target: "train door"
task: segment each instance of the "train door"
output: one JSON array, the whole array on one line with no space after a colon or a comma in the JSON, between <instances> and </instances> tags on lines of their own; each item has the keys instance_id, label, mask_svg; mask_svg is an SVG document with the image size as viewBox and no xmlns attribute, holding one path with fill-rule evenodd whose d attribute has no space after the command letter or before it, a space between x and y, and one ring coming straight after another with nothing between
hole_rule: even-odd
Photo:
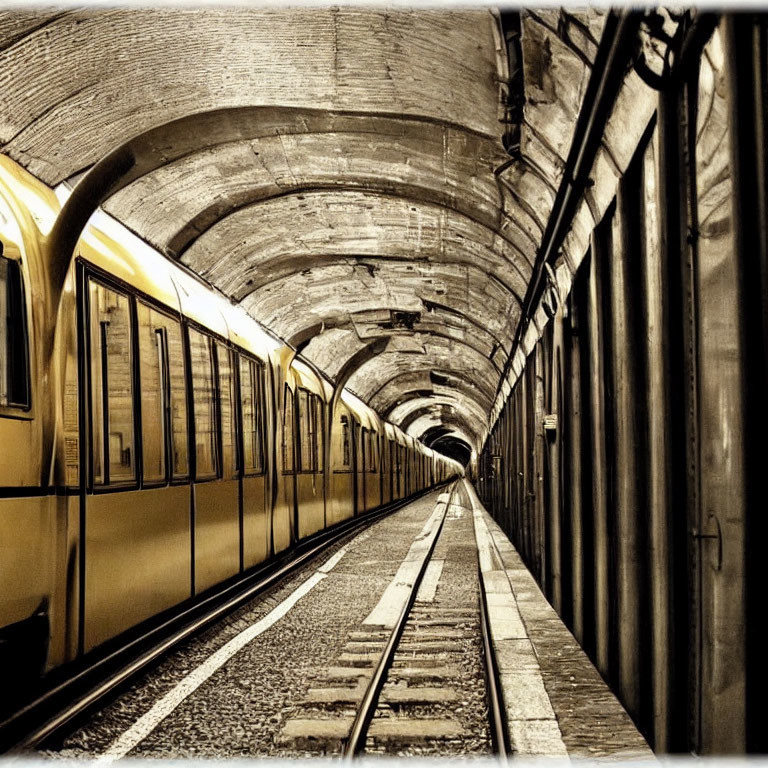
<instances>
[{"instance_id":1,"label":"train door","mask_svg":"<svg viewBox=\"0 0 768 768\"><path fill-rule=\"evenodd\" d=\"M366 509L372 509L380 505L381 501L380 496L380 483L377 474L379 466L379 459L377 449L378 434L374 429L370 428L366 432L367 436L366 445Z\"/></svg>"},{"instance_id":2,"label":"train door","mask_svg":"<svg viewBox=\"0 0 768 768\"><path fill-rule=\"evenodd\" d=\"M397 466L396 476L397 478L397 494L398 500L406 496L404 484L404 469L405 471L403 460L403 446L398 442L395 447L396 452Z\"/></svg>"},{"instance_id":3,"label":"train door","mask_svg":"<svg viewBox=\"0 0 768 768\"><path fill-rule=\"evenodd\" d=\"M389 458L388 463L388 480L390 500L394 500L397 498L396 475L396 463L395 444L393 440L388 439L387 444L387 449Z\"/></svg>"},{"instance_id":4,"label":"train door","mask_svg":"<svg viewBox=\"0 0 768 768\"><path fill-rule=\"evenodd\" d=\"M350 424L350 416L346 413L342 413L336 423L338 427L333 430L332 435L330 463L330 496L329 503L330 513L329 522L333 523L346 519L355 514L355 480L352 438ZM345 407L341 402L336 407L340 409Z\"/></svg>"},{"instance_id":5,"label":"train door","mask_svg":"<svg viewBox=\"0 0 768 768\"><path fill-rule=\"evenodd\" d=\"M355 469L356 483L356 509L358 515L366 510L366 463L367 459L365 449L365 436L367 429L361 426L362 425L354 418L354 424L356 455L356 465Z\"/></svg>"},{"instance_id":6,"label":"train door","mask_svg":"<svg viewBox=\"0 0 768 768\"><path fill-rule=\"evenodd\" d=\"M380 461L380 495L382 504L387 504L391 499L388 482L389 467L386 433L383 431L378 440Z\"/></svg>"},{"instance_id":7,"label":"train door","mask_svg":"<svg viewBox=\"0 0 768 768\"><path fill-rule=\"evenodd\" d=\"M300 387L298 391L298 448L296 452L297 464L296 482L298 517L298 537L302 538L321 529L324 525L325 507L323 476L323 423L322 400L318 395Z\"/></svg>"}]
</instances>

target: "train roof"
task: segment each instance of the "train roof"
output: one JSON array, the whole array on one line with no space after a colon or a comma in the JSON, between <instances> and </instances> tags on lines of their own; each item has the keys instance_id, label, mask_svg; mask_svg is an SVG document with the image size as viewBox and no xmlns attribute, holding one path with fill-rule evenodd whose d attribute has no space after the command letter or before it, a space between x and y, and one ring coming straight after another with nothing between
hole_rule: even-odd
<instances>
[{"instance_id":1,"label":"train roof","mask_svg":"<svg viewBox=\"0 0 768 768\"><path fill-rule=\"evenodd\" d=\"M295 354L291 348L197 275L167 258L101 209L97 209L87 224L76 247L78 255L118 280L130 285L148 297L222 337L261 360L292 358L290 365L298 384L329 400L334 388L329 379ZM63 182L54 191L9 158L0 154L0 188L5 185L11 193L9 200L0 195L0 230L10 243L15 243L22 252L25 246L20 222L32 222L43 237L50 232L61 209L71 193L71 187ZM400 444L429 451L420 441L407 435L398 427L382 419L378 413L348 389L343 388L340 399L366 428L385 433Z\"/></svg>"}]
</instances>

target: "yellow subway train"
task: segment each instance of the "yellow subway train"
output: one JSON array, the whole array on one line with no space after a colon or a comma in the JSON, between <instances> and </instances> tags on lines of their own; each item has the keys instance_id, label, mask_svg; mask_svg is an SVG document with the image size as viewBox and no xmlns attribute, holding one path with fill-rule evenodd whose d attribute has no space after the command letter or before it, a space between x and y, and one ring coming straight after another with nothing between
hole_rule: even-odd
<instances>
[{"instance_id":1,"label":"yellow subway train","mask_svg":"<svg viewBox=\"0 0 768 768\"><path fill-rule=\"evenodd\" d=\"M325 527L425 489L463 471L458 464L435 453L381 418L348 390L340 389L247 315L193 275L166 259L102 211L96 213L80 238L56 316L47 295L48 236L69 190L48 188L8 158L0 159L0 676L16 684L77 659L128 630L264 562Z\"/></svg>"}]
</instances>

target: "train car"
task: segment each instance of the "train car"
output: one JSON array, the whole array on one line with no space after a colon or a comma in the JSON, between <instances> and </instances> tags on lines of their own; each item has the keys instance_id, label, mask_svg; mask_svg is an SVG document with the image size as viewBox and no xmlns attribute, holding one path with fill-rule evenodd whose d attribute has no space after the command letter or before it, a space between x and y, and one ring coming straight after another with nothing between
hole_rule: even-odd
<instances>
[{"instance_id":1,"label":"train car","mask_svg":"<svg viewBox=\"0 0 768 768\"><path fill-rule=\"evenodd\" d=\"M97 212L80 238L57 315L48 304L46 239L69 192L65 186L53 191L7 158L0 158L0 441L0 667L9 691L29 679L87 654L131 629L234 578L328 526L403 496L406 454L416 449L346 389L336 393L333 383L204 282L162 256L103 212ZM381 460L388 433L399 442L398 467ZM386 491L397 483L398 496Z\"/></svg>"}]
</instances>

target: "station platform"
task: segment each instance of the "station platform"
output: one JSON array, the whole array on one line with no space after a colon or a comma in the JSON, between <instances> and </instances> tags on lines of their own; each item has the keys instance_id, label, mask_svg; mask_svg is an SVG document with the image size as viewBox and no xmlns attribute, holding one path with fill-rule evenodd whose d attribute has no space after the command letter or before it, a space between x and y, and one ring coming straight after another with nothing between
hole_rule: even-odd
<instances>
[{"instance_id":1,"label":"station platform","mask_svg":"<svg viewBox=\"0 0 768 768\"><path fill-rule=\"evenodd\" d=\"M586 759L605 758L654 760L654 754L619 701L544 595L507 536L484 508L471 484L465 481L464 488L471 499L487 601L505 700L511 741L518 754Z\"/></svg>"}]
</instances>

